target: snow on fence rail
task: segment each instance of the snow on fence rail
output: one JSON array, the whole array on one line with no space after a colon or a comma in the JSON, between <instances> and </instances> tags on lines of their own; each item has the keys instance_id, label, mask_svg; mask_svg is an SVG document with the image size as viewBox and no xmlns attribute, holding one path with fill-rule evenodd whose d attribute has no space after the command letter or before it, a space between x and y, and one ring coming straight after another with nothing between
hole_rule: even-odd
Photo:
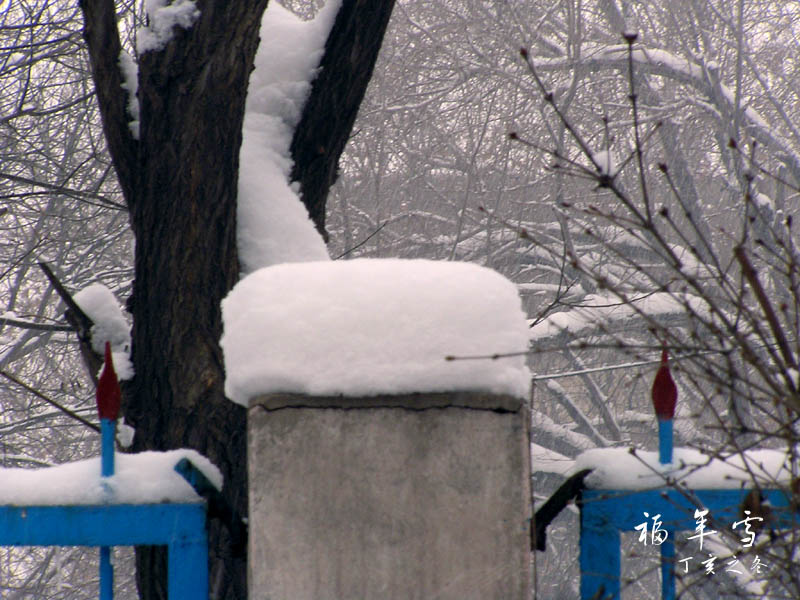
<instances>
[{"instance_id":1,"label":"snow on fence rail","mask_svg":"<svg viewBox=\"0 0 800 600\"><path fill-rule=\"evenodd\" d=\"M98 381L97 401L101 424L101 457L40 469L0 469L0 545L19 546L98 546L100 550L100 600L113 600L113 572L111 553L112 546L151 545L166 545L168 550L168 599L173 600L206 600L208 596L208 556L205 496L222 487L222 475L212 463L193 450L181 450L117 455L113 446L121 393L114 367L110 343L106 341L104 367Z\"/></svg>"},{"instance_id":2,"label":"snow on fence rail","mask_svg":"<svg viewBox=\"0 0 800 600\"><path fill-rule=\"evenodd\" d=\"M101 457L42 469L0 469L0 480L4 484L0 491L0 546L93 546L109 548L114 546L163 545L168 547L168 597L172 600L206 600L208 596L208 557L205 502L185 477L221 484L221 477L217 469L202 456L191 450L178 450L167 452L148 452L134 455L120 454L116 456L117 469L113 477L101 478ZM111 574L107 567L101 574L101 598L111 600Z\"/></svg>"}]
</instances>

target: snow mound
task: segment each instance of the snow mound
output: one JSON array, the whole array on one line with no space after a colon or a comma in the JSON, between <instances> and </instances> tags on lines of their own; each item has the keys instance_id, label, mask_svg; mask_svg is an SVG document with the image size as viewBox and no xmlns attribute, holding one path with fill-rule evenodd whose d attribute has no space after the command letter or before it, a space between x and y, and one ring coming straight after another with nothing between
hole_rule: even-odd
<instances>
[{"instance_id":1,"label":"snow mound","mask_svg":"<svg viewBox=\"0 0 800 600\"><path fill-rule=\"evenodd\" d=\"M358 259L353 261L282 264L260 270L241 280L222 303L224 334L221 341L225 356L227 397L245 406L252 397L277 391L322 396L336 395L363 396L424 392L477 390L528 398L531 381L524 354L528 347L528 328L515 285L492 270L468 263L389 259ZM498 359L446 360L449 355L458 357L516 352L522 354Z\"/></svg>"},{"instance_id":2,"label":"snow mound","mask_svg":"<svg viewBox=\"0 0 800 600\"><path fill-rule=\"evenodd\" d=\"M637 450L633 454L629 448L605 448L589 450L579 455L575 460L573 471L577 472L584 469L593 469L592 473L584 481L589 488L612 489L650 489L664 486L666 477L690 489L736 489L754 487L754 480L762 487L785 485L791 480L790 460L786 452L766 449L749 450L742 453L716 458L693 449L676 447L673 452L673 464L660 465L657 452Z\"/></svg>"},{"instance_id":3,"label":"snow mound","mask_svg":"<svg viewBox=\"0 0 800 600\"><path fill-rule=\"evenodd\" d=\"M302 20L276 2L271 2L264 14L260 33L261 41L255 60L255 69L250 78L240 154L240 168L238 198L237 237L240 261L245 273L270 265L287 262L317 261L329 258L323 239L316 230L299 196L299 191L288 182L293 163L289 151L294 129L299 121L321 58L328 35L341 2L329 0L312 21Z\"/></svg>"},{"instance_id":4,"label":"snow mound","mask_svg":"<svg viewBox=\"0 0 800 600\"><path fill-rule=\"evenodd\" d=\"M138 99L138 65L130 54L123 49L120 53L118 61L123 78L123 82L121 86L127 93L127 100L126 107L128 114L131 118L128 124L133 137L138 140L140 135L140 105Z\"/></svg>"},{"instance_id":5,"label":"snow mound","mask_svg":"<svg viewBox=\"0 0 800 600\"><path fill-rule=\"evenodd\" d=\"M530 445L531 457L531 473L541 472L563 475L567 474L573 469L574 461L566 456L538 444L532 442Z\"/></svg>"},{"instance_id":6,"label":"snow mound","mask_svg":"<svg viewBox=\"0 0 800 600\"><path fill-rule=\"evenodd\" d=\"M129 355L130 347L130 328L123 314L122 310L113 293L104 285L96 283L90 285L76 293L73 298L86 315L92 320L91 341L93 350L100 355L104 354L106 340L111 344L113 363L119 379L124 380L132 378L133 370Z\"/></svg>"},{"instance_id":7,"label":"snow mound","mask_svg":"<svg viewBox=\"0 0 800 600\"><path fill-rule=\"evenodd\" d=\"M145 9L148 19L148 25L137 30L137 53L142 54L149 51L162 51L173 37L173 28L177 26L184 29L190 29L201 14L193 0L145 0Z\"/></svg>"},{"instance_id":8,"label":"snow mound","mask_svg":"<svg viewBox=\"0 0 800 600\"><path fill-rule=\"evenodd\" d=\"M616 159L611 150L605 149L593 154L593 161L599 170L599 175L614 177L618 171L618 167Z\"/></svg>"},{"instance_id":9,"label":"snow mound","mask_svg":"<svg viewBox=\"0 0 800 600\"><path fill-rule=\"evenodd\" d=\"M182 458L190 460L209 480L218 489L222 489L222 474L210 461L195 451L187 449L164 452L145 452L137 454L116 453L115 458L115 475L108 478L101 478L100 457L60 465L42 469L0 469L0 505L40 506L47 505L127 504L133 503L191 502L201 500L189 483L173 469Z\"/></svg>"}]
</instances>

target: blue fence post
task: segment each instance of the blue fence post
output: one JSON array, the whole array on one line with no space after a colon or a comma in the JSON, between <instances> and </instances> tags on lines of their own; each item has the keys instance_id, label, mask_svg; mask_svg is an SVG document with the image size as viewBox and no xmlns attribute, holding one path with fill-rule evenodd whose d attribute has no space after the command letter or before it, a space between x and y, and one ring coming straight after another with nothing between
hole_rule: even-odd
<instances>
[{"instance_id":1,"label":"blue fence post","mask_svg":"<svg viewBox=\"0 0 800 600\"><path fill-rule=\"evenodd\" d=\"M662 590L662 600L675 600L675 563L674 530L667 530L667 538L661 545L661 568ZM673 420L658 417L659 437L659 461L661 465L671 464L673 459Z\"/></svg>"},{"instance_id":2,"label":"blue fence post","mask_svg":"<svg viewBox=\"0 0 800 600\"><path fill-rule=\"evenodd\" d=\"M115 422L107 418L101 418L101 476L105 478L113 475L115 467L114 456L115 452L114 443L115 439ZM103 545L100 549L100 564L99 568L100 586L100 600L113 600L113 566L111 560L111 547Z\"/></svg>"},{"instance_id":3,"label":"blue fence post","mask_svg":"<svg viewBox=\"0 0 800 600\"><path fill-rule=\"evenodd\" d=\"M585 489L582 494L580 546L581 600L590 600L597 597L620 599L620 531L636 531L640 524L644 507L652 514L660 514L663 523L669 523L668 540L672 540L677 531L692 531L696 525L694 512L699 505L714 515L715 523L728 528L739 519L739 508L750 492L748 488L734 489L699 489L685 490L660 488L648 490ZM772 509L770 525L776 530L796 528L796 509L785 490L762 488L761 492ZM676 597L674 544L665 542L661 547L662 598L672 600ZM595 596L602 585L605 595Z\"/></svg>"},{"instance_id":4,"label":"blue fence post","mask_svg":"<svg viewBox=\"0 0 800 600\"><path fill-rule=\"evenodd\" d=\"M99 546L100 600L113 600L113 570L111 552L113 545L168 545L168 600L202 600L208 598L208 536L206 530L206 503L154 504L115 504L111 484L106 480L115 474L115 434L121 399L121 390L113 365L110 344L106 341L104 368L98 380L96 396L101 428L101 483L104 493L101 503L90 505L42 506L0 506L0 545L76 545ZM189 482L199 495L216 491L211 483L191 462L183 458L175 468Z\"/></svg>"},{"instance_id":5,"label":"blue fence post","mask_svg":"<svg viewBox=\"0 0 800 600\"><path fill-rule=\"evenodd\" d=\"M674 600L675 596L675 548L673 540L676 533L674 530L667 530L667 540L661 544L661 567L662 589L662 600Z\"/></svg>"},{"instance_id":6,"label":"blue fence post","mask_svg":"<svg viewBox=\"0 0 800 600\"><path fill-rule=\"evenodd\" d=\"M106 340L105 345L104 368L98 379L96 393L96 398L101 427L101 477L105 479L114 475L115 467L115 439L116 421L119 411L121 399L121 391L117 376L114 369L110 343ZM111 561L111 546L101 546L100 551L100 564L99 568L100 586L100 600L113 600L113 567ZM110 500L111 491L105 482L103 484L109 497L105 501Z\"/></svg>"},{"instance_id":7,"label":"blue fence post","mask_svg":"<svg viewBox=\"0 0 800 600\"><path fill-rule=\"evenodd\" d=\"M100 600L112 600L113 596L113 567L111 563L111 547L105 546L100 548L100 568L99 572L100 578Z\"/></svg>"},{"instance_id":8,"label":"blue fence post","mask_svg":"<svg viewBox=\"0 0 800 600\"><path fill-rule=\"evenodd\" d=\"M168 545L168 596L169 600L187 598L203 598L208 597L209 590L208 569L208 555L207 538L203 536L196 539L178 541Z\"/></svg>"},{"instance_id":9,"label":"blue fence post","mask_svg":"<svg viewBox=\"0 0 800 600\"><path fill-rule=\"evenodd\" d=\"M607 507L605 502L594 502L590 500L583 504L581 509L580 552L579 564L581 572L580 593L581 600L591 600L595 598L620 598L621 557L620 552L620 531L606 514ZM603 595L597 595L602 587Z\"/></svg>"},{"instance_id":10,"label":"blue fence post","mask_svg":"<svg viewBox=\"0 0 800 600\"><path fill-rule=\"evenodd\" d=\"M102 477L109 477L115 474L115 449L114 445L115 439L115 421L105 418L101 418L101 473Z\"/></svg>"},{"instance_id":11,"label":"blue fence post","mask_svg":"<svg viewBox=\"0 0 800 600\"><path fill-rule=\"evenodd\" d=\"M673 447L673 423L672 419L663 419L659 418L658 421L659 445L659 462L664 465L672 463Z\"/></svg>"}]
</instances>

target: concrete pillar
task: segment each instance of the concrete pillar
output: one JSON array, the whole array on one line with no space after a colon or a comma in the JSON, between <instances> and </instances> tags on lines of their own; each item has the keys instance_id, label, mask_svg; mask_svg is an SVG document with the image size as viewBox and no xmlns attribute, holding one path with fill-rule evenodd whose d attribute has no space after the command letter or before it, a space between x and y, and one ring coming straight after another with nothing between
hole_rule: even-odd
<instances>
[{"instance_id":1,"label":"concrete pillar","mask_svg":"<svg viewBox=\"0 0 800 600\"><path fill-rule=\"evenodd\" d=\"M525 401L514 397L473 392L385 395L361 398L271 394L251 399L248 411L249 514L249 586L251 600L360 600L377 599L528 600L530 596L529 548L530 484L528 413Z\"/></svg>"}]
</instances>

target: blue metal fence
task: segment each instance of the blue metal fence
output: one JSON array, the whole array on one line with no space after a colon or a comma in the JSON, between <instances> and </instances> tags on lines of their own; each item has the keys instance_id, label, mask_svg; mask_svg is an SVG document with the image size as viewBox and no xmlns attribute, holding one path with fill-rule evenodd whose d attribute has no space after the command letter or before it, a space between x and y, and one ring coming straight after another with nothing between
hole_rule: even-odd
<instances>
[{"instance_id":1,"label":"blue metal fence","mask_svg":"<svg viewBox=\"0 0 800 600\"><path fill-rule=\"evenodd\" d=\"M589 489L582 491L580 546L581 600L620 598L621 555L620 532L641 531L641 524L657 516L666 539L660 544L661 552L662 600L674 600L675 594L676 558L673 544L676 532L697 530L698 524L697 511L707 510L708 528L732 530L734 524L743 522L742 508L751 490L685 490L665 488L645 491ZM785 491L773 489L763 489L759 492L770 508L769 527L775 529L789 529L798 525L798 517ZM741 526L735 533L744 534L745 527Z\"/></svg>"},{"instance_id":2,"label":"blue metal fence","mask_svg":"<svg viewBox=\"0 0 800 600\"><path fill-rule=\"evenodd\" d=\"M208 548L205 500L187 503L68 505L52 506L0 506L0 546L94 546L107 549L116 546L162 545L168 548L168 596L170 600L208 600ZM186 477L189 482L205 481L201 473L184 458L175 468L180 473L191 473L192 479ZM113 595L111 573L101 568L101 598L110 600Z\"/></svg>"}]
</instances>

